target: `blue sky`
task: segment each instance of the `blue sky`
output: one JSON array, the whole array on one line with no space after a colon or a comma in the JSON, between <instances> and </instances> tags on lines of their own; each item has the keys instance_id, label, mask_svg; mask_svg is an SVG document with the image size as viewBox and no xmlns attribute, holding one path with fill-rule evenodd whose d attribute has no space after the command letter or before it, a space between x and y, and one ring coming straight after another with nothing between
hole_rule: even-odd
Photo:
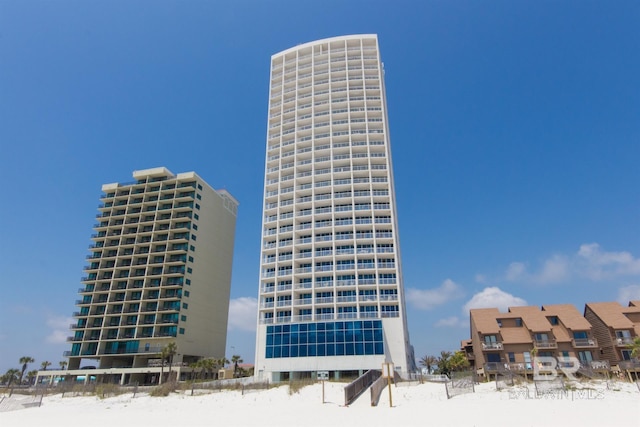
<instances>
[{"instance_id":1,"label":"blue sky","mask_svg":"<svg viewBox=\"0 0 640 427\"><path fill-rule=\"evenodd\" d=\"M410 337L418 357L455 349L468 334L467 307L523 304L574 303L581 311L586 301L640 299L640 45L640 3L633 1L246 1L0 1L0 179L4 186L0 212L0 323L0 373L17 366L22 355L57 363L70 345L65 342L103 183L130 181L133 170L166 165L173 173L195 170L215 188L225 188L240 201L233 272L228 351L253 361L270 55L301 43L344 34L377 33L384 63Z\"/></svg>"}]
</instances>

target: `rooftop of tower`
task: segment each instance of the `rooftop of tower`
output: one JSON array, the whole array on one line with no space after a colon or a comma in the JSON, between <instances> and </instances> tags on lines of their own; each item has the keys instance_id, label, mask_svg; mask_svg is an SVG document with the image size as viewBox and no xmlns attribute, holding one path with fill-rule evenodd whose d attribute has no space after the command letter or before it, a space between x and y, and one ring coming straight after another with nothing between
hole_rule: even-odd
<instances>
[{"instance_id":1,"label":"rooftop of tower","mask_svg":"<svg viewBox=\"0 0 640 427\"><path fill-rule=\"evenodd\" d=\"M296 51L303 48L313 46L324 43L328 43L336 41L353 40L368 38L369 39L373 38L377 41L377 34L356 34L350 35L338 36L322 39L312 41L300 44L295 46L279 52L272 55L272 58L278 57L285 54Z\"/></svg>"}]
</instances>

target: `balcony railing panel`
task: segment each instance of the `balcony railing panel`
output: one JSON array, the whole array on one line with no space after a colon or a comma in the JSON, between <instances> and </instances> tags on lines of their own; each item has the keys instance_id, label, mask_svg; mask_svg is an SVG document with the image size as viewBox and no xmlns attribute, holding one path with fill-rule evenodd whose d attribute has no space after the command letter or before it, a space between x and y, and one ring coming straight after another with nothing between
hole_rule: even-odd
<instances>
[{"instance_id":1,"label":"balcony railing panel","mask_svg":"<svg viewBox=\"0 0 640 427\"><path fill-rule=\"evenodd\" d=\"M486 343L482 343L482 346L483 350L489 351L496 350L502 350L503 348L503 344L500 342L496 342Z\"/></svg>"},{"instance_id":2,"label":"balcony railing panel","mask_svg":"<svg viewBox=\"0 0 640 427\"><path fill-rule=\"evenodd\" d=\"M633 338L631 337L618 337L620 338L616 338L616 345L619 346L626 346L633 343Z\"/></svg>"},{"instance_id":3,"label":"balcony railing panel","mask_svg":"<svg viewBox=\"0 0 640 427\"><path fill-rule=\"evenodd\" d=\"M597 361L583 362L580 364L587 364L592 368L590 369L599 370L610 370L610 366L609 361L605 360L600 360L602 361Z\"/></svg>"},{"instance_id":4,"label":"balcony railing panel","mask_svg":"<svg viewBox=\"0 0 640 427\"><path fill-rule=\"evenodd\" d=\"M534 340L534 346L539 349L556 348L557 348L557 344L555 340Z\"/></svg>"},{"instance_id":5,"label":"balcony railing panel","mask_svg":"<svg viewBox=\"0 0 640 427\"><path fill-rule=\"evenodd\" d=\"M594 338L583 338L581 339L573 339L572 342L574 347L597 347L597 340Z\"/></svg>"},{"instance_id":6,"label":"balcony railing panel","mask_svg":"<svg viewBox=\"0 0 640 427\"><path fill-rule=\"evenodd\" d=\"M640 369L640 360L630 360L626 361L622 361L618 363L619 368L623 370L639 371Z\"/></svg>"}]
</instances>

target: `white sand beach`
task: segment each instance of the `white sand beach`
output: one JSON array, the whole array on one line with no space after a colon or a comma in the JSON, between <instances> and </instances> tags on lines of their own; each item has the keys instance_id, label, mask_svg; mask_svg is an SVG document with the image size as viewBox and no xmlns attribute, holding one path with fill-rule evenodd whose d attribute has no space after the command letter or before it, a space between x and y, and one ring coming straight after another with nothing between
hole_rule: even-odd
<instances>
[{"instance_id":1,"label":"white sand beach","mask_svg":"<svg viewBox=\"0 0 640 427\"><path fill-rule=\"evenodd\" d=\"M392 408L389 404L388 389L384 390L378 406L372 408L368 390L348 408L344 406L344 383L326 383L325 384L325 404L322 403L322 386L318 384L308 386L291 395L287 385L243 394L239 391L201 391L192 396L190 391L173 392L169 397L152 397L145 393L127 394L102 399L95 396L63 397L59 394L45 397L40 407L0 412L0 427L27 426L207 426L422 426L557 426L577 425L584 426L633 425L637 422L640 393L636 384L620 382L613 383L595 382L575 384L576 389L537 397L533 384L497 391L494 383L484 383L476 386L475 393L460 395L447 400L444 384L430 383L392 386Z\"/></svg>"}]
</instances>

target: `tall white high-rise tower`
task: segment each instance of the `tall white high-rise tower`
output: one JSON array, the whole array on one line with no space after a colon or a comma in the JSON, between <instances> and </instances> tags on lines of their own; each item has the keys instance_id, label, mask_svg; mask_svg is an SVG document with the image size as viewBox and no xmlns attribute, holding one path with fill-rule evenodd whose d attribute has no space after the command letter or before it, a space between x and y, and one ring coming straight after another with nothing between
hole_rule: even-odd
<instances>
[{"instance_id":1,"label":"tall white high-rise tower","mask_svg":"<svg viewBox=\"0 0 640 427\"><path fill-rule=\"evenodd\" d=\"M393 362L396 370L407 373L415 364L408 336L401 270L397 221L382 65L376 35L353 35L326 39L300 45L272 56L267 144L255 374L275 380L308 376L314 372L328 370L335 376L356 374L368 369L380 369L382 362Z\"/></svg>"}]
</instances>

